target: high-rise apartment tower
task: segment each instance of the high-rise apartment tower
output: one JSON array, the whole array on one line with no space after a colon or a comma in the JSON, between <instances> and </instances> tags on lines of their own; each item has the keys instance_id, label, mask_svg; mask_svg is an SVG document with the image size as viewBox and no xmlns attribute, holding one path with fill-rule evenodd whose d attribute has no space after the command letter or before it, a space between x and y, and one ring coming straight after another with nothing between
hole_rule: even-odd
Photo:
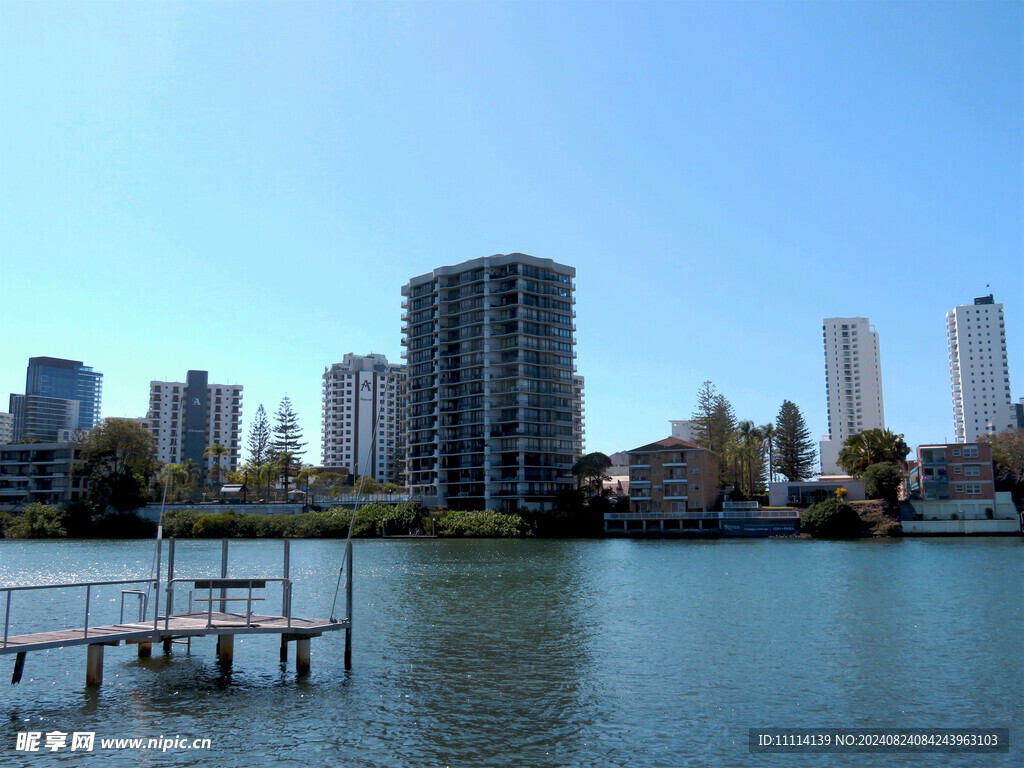
<instances>
[{"instance_id":1,"label":"high-rise apartment tower","mask_svg":"<svg viewBox=\"0 0 1024 768\"><path fill-rule=\"evenodd\" d=\"M946 319L955 437L956 442L974 443L980 435L1014 427L1016 423L1011 396L1008 366L1003 305L995 303L992 295L975 298L973 304L959 306L946 313Z\"/></svg>"},{"instance_id":2,"label":"high-rise apartment tower","mask_svg":"<svg viewBox=\"0 0 1024 768\"><path fill-rule=\"evenodd\" d=\"M413 278L403 288L403 342L408 363L407 484L422 493L436 493L440 504L463 509L552 509L558 491L573 487L572 465L583 451L582 378L575 376L574 269L548 260L515 253L475 259Z\"/></svg>"},{"instance_id":3,"label":"high-rise apartment tower","mask_svg":"<svg viewBox=\"0 0 1024 768\"><path fill-rule=\"evenodd\" d=\"M102 374L78 361L47 357L34 357L29 359L26 376L25 395L11 394L10 409L14 419L13 440L32 439L55 442L61 432L93 429L100 417L102 390Z\"/></svg>"},{"instance_id":4,"label":"high-rise apartment tower","mask_svg":"<svg viewBox=\"0 0 1024 768\"><path fill-rule=\"evenodd\" d=\"M819 445L822 475L842 473L837 463L839 454L846 439L865 430L885 427L878 334L867 318L823 318L822 330L825 362L828 430Z\"/></svg>"},{"instance_id":5,"label":"high-rise apartment tower","mask_svg":"<svg viewBox=\"0 0 1024 768\"><path fill-rule=\"evenodd\" d=\"M358 355L347 353L342 362L331 365L323 374L322 454L324 466L346 467L353 473L373 478L379 482L398 482L401 474L400 460L401 456L400 427L405 381L404 366L388 363L386 356L378 354Z\"/></svg>"},{"instance_id":6,"label":"high-rise apartment tower","mask_svg":"<svg viewBox=\"0 0 1024 768\"><path fill-rule=\"evenodd\" d=\"M219 464L224 471L233 471L238 467L240 449L239 441L242 407L242 385L209 384L207 371L188 371L185 382L151 381L148 419L149 429L157 444L157 460L166 463L184 463L188 458L207 471ZM228 451L219 457L206 449L216 444L224 446Z\"/></svg>"}]
</instances>

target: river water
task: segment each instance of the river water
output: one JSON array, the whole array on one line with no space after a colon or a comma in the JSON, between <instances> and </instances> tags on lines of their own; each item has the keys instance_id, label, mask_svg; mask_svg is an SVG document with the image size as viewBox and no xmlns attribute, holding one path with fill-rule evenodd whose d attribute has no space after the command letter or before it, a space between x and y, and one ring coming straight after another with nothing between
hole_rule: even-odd
<instances>
[{"instance_id":1,"label":"river water","mask_svg":"<svg viewBox=\"0 0 1024 768\"><path fill-rule=\"evenodd\" d=\"M106 649L103 687L84 687L85 648L76 647L29 654L21 685L8 685L14 656L0 656L0 765L435 766L913 766L1024 765L1024 548L1019 538L835 542L792 540L640 541L516 541L372 540L355 542L354 669L343 670L343 632L312 640L312 673L303 679L278 661L278 636L236 637L234 664L227 673L218 666L212 636L175 648L169 659L155 646L151 660L138 660L133 645ZM1010 752L984 755L750 754L747 729L762 728L1009 728ZM153 542L0 542L0 585L149 577L153 559ZM295 541L291 553L295 614L317 618L329 616L344 544L336 541ZM12 633L82 624L82 597L48 592L14 596ZM270 541L231 541L231 576L281 576L282 544ZM95 751L18 752L17 732L96 732ZM181 541L177 548L176 575L219 575L220 542ZM211 738L210 750L101 750L99 738L172 738ZM92 625L117 621L119 587L93 597ZM274 589L266 608L278 609Z\"/></svg>"}]
</instances>

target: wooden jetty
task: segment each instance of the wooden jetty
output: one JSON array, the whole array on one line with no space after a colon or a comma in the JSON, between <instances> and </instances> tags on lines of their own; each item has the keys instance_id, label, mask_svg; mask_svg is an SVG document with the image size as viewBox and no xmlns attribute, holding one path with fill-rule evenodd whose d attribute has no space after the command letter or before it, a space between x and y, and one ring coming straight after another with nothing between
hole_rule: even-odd
<instances>
[{"instance_id":1,"label":"wooden jetty","mask_svg":"<svg viewBox=\"0 0 1024 768\"><path fill-rule=\"evenodd\" d=\"M332 631L345 630L345 669L351 669L352 592L352 543L348 540L341 570L345 576L345 618L310 619L292 615L292 582L289 577L290 543L284 540L284 572L281 578L228 578L228 541L223 539L220 576L174 577L174 538L169 540L167 579L163 582L164 610L160 611L160 544L158 539L156 578L148 579L11 587L0 587L0 593L6 592L3 642L0 646L0 654L17 654L11 684L20 683L28 652L78 645L87 645L86 685L100 685L103 677L103 652L106 645L137 644L139 657L150 657L153 643L162 643L164 654L170 654L174 642L191 642L192 637L217 636L217 654L221 663L231 664L235 635L276 634L281 636L280 661L286 663L288 642L296 642L296 671L303 675L310 670L310 639ZM82 627L15 635L9 635L13 595L55 589L85 589L85 615ZM120 619L116 624L89 626L91 594L95 587L148 585L156 596L152 617L148 613L149 589L122 589ZM282 615L269 615L253 612L253 603L264 600L268 583L280 583ZM188 611L174 612L174 594L176 588L190 587ZM124 621L125 599L130 596L138 599L138 620ZM227 611L236 604L245 611ZM202 604L203 610L196 610L196 603Z\"/></svg>"}]
</instances>

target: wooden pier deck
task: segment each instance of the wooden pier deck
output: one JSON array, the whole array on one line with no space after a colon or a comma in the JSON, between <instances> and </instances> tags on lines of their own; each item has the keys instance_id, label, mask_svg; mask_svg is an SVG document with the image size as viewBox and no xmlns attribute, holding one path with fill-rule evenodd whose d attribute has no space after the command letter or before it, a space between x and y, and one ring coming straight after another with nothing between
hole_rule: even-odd
<instances>
[{"instance_id":1,"label":"wooden pier deck","mask_svg":"<svg viewBox=\"0 0 1024 768\"><path fill-rule=\"evenodd\" d=\"M348 628L352 625L346 620L332 622L328 619L307 619L281 616L252 615L247 623L247 614L201 611L158 618L159 629L155 630L153 621L127 623L95 627L68 629L12 636L8 637L6 646L0 645L0 654L20 653L71 646L96 644L116 646L123 642L129 644L144 642L156 643L166 640L210 635L279 634L290 640L317 637L324 633ZM212 614L212 624L207 623Z\"/></svg>"},{"instance_id":2,"label":"wooden pier deck","mask_svg":"<svg viewBox=\"0 0 1024 768\"><path fill-rule=\"evenodd\" d=\"M339 572L339 589L342 572L345 576L345 618L313 619L295 616L292 611L292 582L289 577L289 541L284 542L284 577L228 578L228 541L222 540L221 576L174 577L174 539L169 539L167 580L161 583L159 567L155 578L100 582L0 587L0 593L6 594L0 655L17 654L11 684L20 682L28 652L82 645L87 646L86 685L101 685L104 647L137 643L139 657L149 657L154 643L162 643L165 654L171 653L173 642L210 635L217 636L217 654L220 662L231 664L235 635L277 634L281 637L280 660L286 663L288 642L296 644L296 670L301 675L310 670L310 639L328 632L345 630L345 669L351 669L352 593L352 541L346 543L343 565ZM40 590L70 590L85 588L84 626L23 634L10 634L12 595L36 594ZM90 625L90 594L93 589L134 586L145 585L145 589L121 589L121 617L116 624ZM252 603L266 600L264 589L274 582L281 584L282 615L254 613ZM174 589L190 587L188 612L173 612ZM124 621L124 600L128 596L138 597L140 602L138 621ZM150 589L156 597L153 612L146 616ZM246 612L228 612L226 608L244 602ZM158 538L156 562L161 563L160 542ZM205 610L195 610L193 602L205 604ZM228 596L242 591L246 596ZM162 596L165 610L159 610Z\"/></svg>"}]
</instances>

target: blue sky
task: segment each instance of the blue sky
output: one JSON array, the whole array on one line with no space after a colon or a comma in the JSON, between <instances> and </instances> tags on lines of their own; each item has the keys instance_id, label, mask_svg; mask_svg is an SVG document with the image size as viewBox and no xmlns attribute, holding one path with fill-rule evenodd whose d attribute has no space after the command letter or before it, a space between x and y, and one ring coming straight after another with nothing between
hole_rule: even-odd
<instances>
[{"instance_id":1,"label":"blue sky","mask_svg":"<svg viewBox=\"0 0 1024 768\"><path fill-rule=\"evenodd\" d=\"M832 2L58 3L4 1L0 15L0 396L23 391L28 356L79 358L104 373L103 416L144 416L150 379L182 380L189 368L207 369L213 382L243 383L246 422L261 402L271 414L287 392L301 416L312 462L319 462L320 375L347 352L401 355L400 288L411 276L479 256L518 251L576 266L578 367L586 379L587 448L611 453L665 437L669 419L690 417L701 381L711 379L744 419L772 421L784 397L799 404L816 439L826 431L821 317L866 315L880 333L886 424L914 444L953 439L944 313L989 291L1005 306L1014 401L1024 395L1024 6L1017 2Z\"/></svg>"}]
</instances>

